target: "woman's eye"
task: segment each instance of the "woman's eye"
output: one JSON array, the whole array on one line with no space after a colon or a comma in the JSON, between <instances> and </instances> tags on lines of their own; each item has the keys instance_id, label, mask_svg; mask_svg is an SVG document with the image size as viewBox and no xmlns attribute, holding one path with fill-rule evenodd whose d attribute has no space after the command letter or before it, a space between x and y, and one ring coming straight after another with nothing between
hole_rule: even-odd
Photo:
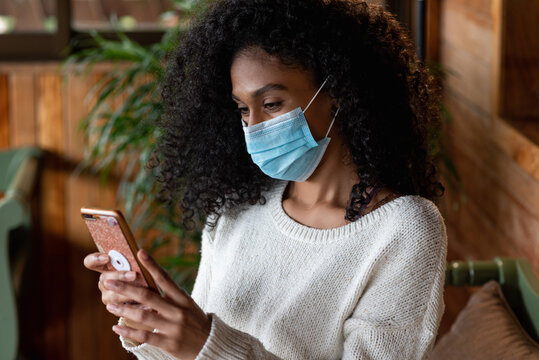
<instances>
[{"instance_id":1,"label":"woman's eye","mask_svg":"<svg viewBox=\"0 0 539 360\"><path fill-rule=\"evenodd\" d=\"M238 111L239 111L241 115L247 115L248 113L248 108L246 107L238 107Z\"/></svg>"},{"instance_id":2,"label":"woman's eye","mask_svg":"<svg viewBox=\"0 0 539 360\"><path fill-rule=\"evenodd\" d=\"M272 103L268 103L264 104L264 107L269 110L272 111L277 110L281 104L281 102L270 102Z\"/></svg>"}]
</instances>

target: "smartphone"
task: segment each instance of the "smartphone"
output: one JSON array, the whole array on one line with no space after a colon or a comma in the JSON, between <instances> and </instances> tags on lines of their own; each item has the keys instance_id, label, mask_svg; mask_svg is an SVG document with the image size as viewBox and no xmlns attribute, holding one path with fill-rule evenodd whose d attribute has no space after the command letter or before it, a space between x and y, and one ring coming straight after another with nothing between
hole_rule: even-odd
<instances>
[{"instance_id":1,"label":"smartphone","mask_svg":"<svg viewBox=\"0 0 539 360\"><path fill-rule=\"evenodd\" d=\"M134 237L125 219L119 210L110 210L90 208L81 208L81 214L99 251L109 255L110 260L107 264L108 271L135 271L137 275L135 280L131 282L135 285L149 288L159 294L160 293L153 279L146 269L139 262L136 255L139 249L134 239Z\"/></svg>"}]
</instances>

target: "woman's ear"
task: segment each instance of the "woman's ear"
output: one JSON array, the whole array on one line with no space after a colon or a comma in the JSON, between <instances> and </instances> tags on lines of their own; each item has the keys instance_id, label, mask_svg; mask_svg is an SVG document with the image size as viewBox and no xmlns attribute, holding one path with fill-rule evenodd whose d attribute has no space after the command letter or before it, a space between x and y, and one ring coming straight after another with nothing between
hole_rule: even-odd
<instances>
[{"instance_id":1,"label":"woman's ear","mask_svg":"<svg viewBox=\"0 0 539 360\"><path fill-rule=\"evenodd\" d=\"M341 100L339 99L332 99L331 104L332 102L332 107L334 113L337 109L340 109L341 105Z\"/></svg>"}]
</instances>

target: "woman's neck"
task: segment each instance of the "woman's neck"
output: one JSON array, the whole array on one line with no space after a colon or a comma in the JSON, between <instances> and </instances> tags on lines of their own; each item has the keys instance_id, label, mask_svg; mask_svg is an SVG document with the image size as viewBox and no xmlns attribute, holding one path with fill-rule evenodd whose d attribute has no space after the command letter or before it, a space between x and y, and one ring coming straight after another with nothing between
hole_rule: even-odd
<instances>
[{"instance_id":1,"label":"woman's neck","mask_svg":"<svg viewBox=\"0 0 539 360\"><path fill-rule=\"evenodd\" d=\"M354 184L358 183L357 169L351 160L343 164L343 160L348 158L346 149L341 144L338 137L334 137L330 142L323 157L318 166L310 177L305 182L290 182L288 187L285 191L283 198L294 201L297 205L307 209L319 206L328 206L342 208L346 208L349 204L350 192Z\"/></svg>"}]
</instances>

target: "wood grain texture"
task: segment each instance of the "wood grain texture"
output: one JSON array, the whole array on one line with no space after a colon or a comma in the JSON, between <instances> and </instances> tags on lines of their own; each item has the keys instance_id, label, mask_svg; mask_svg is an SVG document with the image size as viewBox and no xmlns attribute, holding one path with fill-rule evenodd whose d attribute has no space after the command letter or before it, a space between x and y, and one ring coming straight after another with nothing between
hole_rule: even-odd
<instances>
[{"instance_id":1,"label":"wood grain texture","mask_svg":"<svg viewBox=\"0 0 539 360\"><path fill-rule=\"evenodd\" d=\"M536 145L539 144L539 127L537 121L533 121L522 119L513 119L504 119L497 122L499 124L504 124L506 129L506 141L502 144L508 148L508 153L511 153L515 161L533 177L539 182L539 147Z\"/></svg>"},{"instance_id":2,"label":"wood grain texture","mask_svg":"<svg viewBox=\"0 0 539 360\"><path fill-rule=\"evenodd\" d=\"M521 203L533 213L539 216L539 190L537 181L523 168L516 163L511 150L519 147L518 139L511 139L512 134L507 126L498 124L499 120L493 120L493 126L485 126L480 113L475 112L473 108L463 99L447 93L445 100L455 118L451 126L450 140L455 148L468 148L472 150L477 164L484 176L494 179L500 186L511 192L512 202Z\"/></svg>"},{"instance_id":3,"label":"wood grain texture","mask_svg":"<svg viewBox=\"0 0 539 360\"><path fill-rule=\"evenodd\" d=\"M441 41L451 44L458 47L460 51L465 51L483 63L488 64L492 61L492 45L491 41L493 34L493 20L491 14L478 12L470 6L464 6L456 1L449 0L440 2L442 16L441 19Z\"/></svg>"},{"instance_id":4,"label":"wood grain texture","mask_svg":"<svg viewBox=\"0 0 539 360\"><path fill-rule=\"evenodd\" d=\"M502 53L501 81L503 84L500 108L500 116L512 118L535 118L535 122L539 124L539 1L505 0L505 7L502 19L501 37Z\"/></svg>"},{"instance_id":5,"label":"wood grain texture","mask_svg":"<svg viewBox=\"0 0 539 360\"><path fill-rule=\"evenodd\" d=\"M62 105L62 80L61 76L53 73L46 73L38 75L37 96L37 108L38 116L37 120L38 134L38 143L44 149L59 154L65 150L64 127L64 119Z\"/></svg>"},{"instance_id":6,"label":"wood grain texture","mask_svg":"<svg viewBox=\"0 0 539 360\"><path fill-rule=\"evenodd\" d=\"M491 16L491 10L492 0L440 0L440 3L444 4L445 3L452 3L448 5L453 5L465 11L476 14L478 16L484 16L488 17ZM454 24L457 26L462 24Z\"/></svg>"},{"instance_id":7,"label":"wood grain texture","mask_svg":"<svg viewBox=\"0 0 539 360\"><path fill-rule=\"evenodd\" d=\"M10 133L11 143L13 147L22 146L31 146L36 144L36 119L35 78L34 74L25 72L11 72L9 79L9 102L11 111L10 118Z\"/></svg>"},{"instance_id":8,"label":"wood grain texture","mask_svg":"<svg viewBox=\"0 0 539 360\"><path fill-rule=\"evenodd\" d=\"M491 113L495 116L499 116L502 105L501 96L503 96L503 90L505 87L503 80L502 72L503 44L502 45L503 37L501 36L502 30L502 21L507 2L504 0L492 0L492 15L493 33L491 37L492 51L493 56L490 65L490 69L492 84L490 88L491 108Z\"/></svg>"},{"instance_id":9,"label":"wood grain texture","mask_svg":"<svg viewBox=\"0 0 539 360\"><path fill-rule=\"evenodd\" d=\"M63 100L62 95L62 80L60 76L52 73L45 73L37 76L37 115L38 131L37 135L38 145L46 151L44 165L42 170L40 186L40 223L42 247L41 252L41 281L43 294L49 294L43 298L44 326L43 332L44 358L68 359L67 345L69 338L67 323L67 314L69 306L69 293L66 287L70 270L67 260L67 247L65 227L65 172L62 154L65 150L63 114L62 109Z\"/></svg>"},{"instance_id":10,"label":"wood grain texture","mask_svg":"<svg viewBox=\"0 0 539 360\"><path fill-rule=\"evenodd\" d=\"M439 62L440 56L440 0L427 0L426 15L426 60L430 62Z\"/></svg>"},{"instance_id":11,"label":"wood grain texture","mask_svg":"<svg viewBox=\"0 0 539 360\"><path fill-rule=\"evenodd\" d=\"M9 105L8 98L9 94L8 85L8 78L7 74L0 74L0 149L6 149L10 147L9 136L10 131L9 124Z\"/></svg>"},{"instance_id":12,"label":"wood grain texture","mask_svg":"<svg viewBox=\"0 0 539 360\"><path fill-rule=\"evenodd\" d=\"M444 0L441 4L440 58L442 66L449 70L444 100L454 119L444 131L449 143L451 158L461 176L464 193L448 188L441 207L447 226L449 243L448 260L489 260L496 256L525 257L531 264L539 277L539 180L537 176L539 159L539 146L531 137L520 132L525 126L516 127L500 114L501 103L512 89L505 78L517 79L503 67L504 43L510 40L500 37L504 28L511 25L503 22L509 0ZM447 288L445 293L446 309L440 330L440 335L447 331L474 288L458 289ZM509 96L519 97L522 93L517 90Z\"/></svg>"},{"instance_id":13,"label":"wood grain texture","mask_svg":"<svg viewBox=\"0 0 539 360\"><path fill-rule=\"evenodd\" d=\"M70 276L69 280L71 301L68 318L70 342L69 357L73 359L87 359L104 358L127 359L129 354L122 348L117 335L112 330L112 326L117 323L117 318L108 312L101 300L101 293L97 287L99 273L88 270L83 265L83 258L91 253L98 251L95 246L85 225L80 216L80 208L87 206L114 208L114 203L102 200L104 191L100 189L98 178L86 171L79 174L73 172L73 166L82 160L85 146L87 142L82 134L78 129L78 125L82 118L87 114L92 103L88 103L86 98L88 93L99 77L91 73L87 78L72 75L68 75L66 79L66 91L64 95L66 102L66 133L67 145L65 156L69 160L70 170L67 174L66 185L66 236L68 240ZM91 326L80 326L80 324L91 324Z\"/></svg>"},{"instance_id":14,"label":"wood grain texture","mask_svg":"<svg viewBox=\"0 0 539 360\"><path fill-rule=\"evenodd\" d=\"M459 1L448 0L442 2L440 25L441 29L440 58L441 63L448 72L446 84L451 90L458 93L471 102L486 114L490 114L492 110L492 102L491 89L493 85L491 75L492 51L493 24L491 18L483 14L479 15L467 6L462 5Z\"/></svg>"}]
</instances>

